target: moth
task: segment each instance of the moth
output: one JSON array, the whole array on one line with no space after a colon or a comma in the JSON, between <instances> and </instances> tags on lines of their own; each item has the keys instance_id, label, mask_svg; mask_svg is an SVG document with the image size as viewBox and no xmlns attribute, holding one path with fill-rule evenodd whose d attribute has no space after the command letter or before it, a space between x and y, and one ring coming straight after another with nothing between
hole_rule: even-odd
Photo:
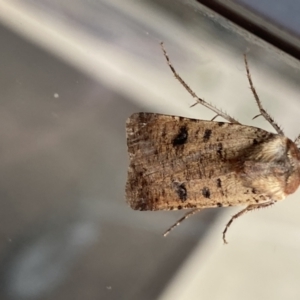
<instances>
[{"instance_id":1,"label":"moth","mask_svg":"<svg viewBox=\"0 0 300 300\"><path fill-rule=\"evenodd\" d=\"M143 211L192 209L166 231L165 236L186 218L206 208L246 205L244 209L233 216L226 225L223 234L223 240L226 244L226 233L233 220L250 211L270 206L296 191L300 183L300 164L299 135L294 142L285 136L282 130L263 107L252 82L246 54L244 60L248 81L260 113L254 117L263 116L271 125L277 133L271 133L259 128L243 125L227 114L197 96L179 75L171 64L169 57L161 43L162 50L167 63L176 79L180 82L196 101L195 105L200 104L212 110L217 115L210 121L206 121L181 117L142 112L133 114L127 121L126 126L128 151L130 162L126 187L126 199L132 209ZM220 116L228 122L222 122L213 121Z\"/></svg>"}]
</instances>

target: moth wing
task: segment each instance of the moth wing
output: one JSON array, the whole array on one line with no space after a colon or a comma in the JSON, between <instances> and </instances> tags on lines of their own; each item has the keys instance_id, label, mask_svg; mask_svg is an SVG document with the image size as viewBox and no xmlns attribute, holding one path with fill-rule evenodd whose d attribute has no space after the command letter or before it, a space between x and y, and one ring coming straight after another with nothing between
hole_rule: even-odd
<instances>
[{"instance_id":1,"label":"moth wing","mask_svg":"<svg viewBox=\"0 0 300 300\"><path fill-rule=\"evenodd\" d=\"M273 134L258 128L229 123L206 121L149 113L136 113L129 118L126 125L128 150L130 161L126 186L126 195L127 201L132 208L138 210L167 210L187 208L203 208L265 202L269 198L264 194L257 194L256 190L245 186L241 178L239 167L243 162L242 160L252 147L276 136Z\"/></svg>"}]
</instances>

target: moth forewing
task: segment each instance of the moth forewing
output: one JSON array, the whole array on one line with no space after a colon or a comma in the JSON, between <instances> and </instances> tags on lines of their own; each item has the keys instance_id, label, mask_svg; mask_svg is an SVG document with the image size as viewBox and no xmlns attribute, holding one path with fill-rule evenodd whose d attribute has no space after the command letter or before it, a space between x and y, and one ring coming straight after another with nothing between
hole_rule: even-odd
<instances>
[{"instance_id":1,"label":"moth forewing","mask_svg":"<svg viewBox=\"0 0 300 300\"><path fill-rule=\"evenodd\" d=\"M289 172L296 161L299 170L299 151L295 152L293 142L283 136L271 133L259 128L230 123L206 121L149 113L135 113L127 120L127 140L130 163L126 188L127 201L134 210L172 210L188 208L201 208L255 204L265 202L271 199L275 201L283 199L287 193L290 179L294 186L295 179L290 178Z\"/></svg>"}]
</instances>

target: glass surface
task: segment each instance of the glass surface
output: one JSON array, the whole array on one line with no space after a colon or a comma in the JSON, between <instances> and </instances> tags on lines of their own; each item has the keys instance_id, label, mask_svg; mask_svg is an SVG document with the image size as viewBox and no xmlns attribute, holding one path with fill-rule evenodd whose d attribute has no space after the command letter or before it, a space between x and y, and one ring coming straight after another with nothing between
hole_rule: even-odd
<instances>
[{"instance_id":1,"label":"glass surface","mask_svg":"<svg viewBox=\"0 0 300 300\"><path fill-rule=\"evenodd\" d=\"M162 40L176 69L199 96L221 108L244 124L274 131L262 118L252 119L258 112L246 78L242 54L247 53L253 81L264 106L284 129L287 136L293 139L299 134L299 62L251 35L193 1L97 1L12 0L0 2L0 77L1 99L0 104L1 168L0 253L1 273L0 299L159 299L163 300L176 299L283 299L283 295L296 299L300 296L299 279L299 203L297 193L271 209L252 213L234 222L228 233L229 246L222 245L221 233L230 217L243 207L206 210L187 220L165 239L161 234L185 212L140 212L131 210L125 202L124 191L128 162L125 132L125 121L133 112L146 111L210 120L215 114L200 106L189 108L194 101L181 85L176 81L168 68L160 48Z\"/></svg>"}]
</instances>

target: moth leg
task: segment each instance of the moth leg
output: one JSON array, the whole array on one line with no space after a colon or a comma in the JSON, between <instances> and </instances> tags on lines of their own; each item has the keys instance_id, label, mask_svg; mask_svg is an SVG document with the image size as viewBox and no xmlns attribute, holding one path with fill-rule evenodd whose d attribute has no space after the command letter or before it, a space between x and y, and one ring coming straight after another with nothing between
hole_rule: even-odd
<instances>
[{"instance_id":1,"label":"moth leg","mask_svg":"<svg viewBox=\"0 0 300 300\"><path fill-rule=\"evenodd\" d=\"M168 55L164 47L163 42L161 42L161 47L164 55L166 59L167 63L171 70L174 76L184 87L193 98L196 99L196 103L191 106L192 107L198 104L200 104L208 108L217 114L218 115L214 117L214 119L218 116L220 116L231 123L240 124L239 122L227 114L223 112L219 109L208 103L204 100L198 97L195 93L187 84L176 71L172 64L171 63Z\"/></svg>"},{"instance_id":2,"label":"moth leg","mask_svg":"<svg viewBox=\"0 0 300 300\"><path fill-rule=\"evenodd\" d=\"M203 209L199 209L197 208L192 210L187 213L174 224L162 235L165 237L176 227L186 219L191 216L198 212L199 212Z\"/></svg>"},{"instance_id":3,"label":"moth leg","mask_svg":"<svg viewBox=\"0 0 300 300\"><path fill-rule=\"evenodd\" d=\"M260 116L263 116L270 124L276 131L278 134L283 135L285 135L284 134L281 128L267 112L263 107L261 102L255 89L253 83L251 76L249 67L246 54L244 54L244 60L247 76L250 87L251 90L253 94L258 107L260 112L261 113L253 118L254 119Z\"/></svg>"},{"instance_id":4,"label":"moth leg","mask_svg":"<svg viewBox=\"0 0 300 300\"><path fill-rule=\"evenodd\" d=\"M248 205L247 207L233 216L232 217L226 225L224 230L222 234L223 236L223 240L224 244L227 244L226 237L226 233L228 229L234 220L241 216L247 212L257 209L261 208L265 208L274 204L274 201L272 200L267 202L261 203Z\"/></svg>"}]
</instances>

